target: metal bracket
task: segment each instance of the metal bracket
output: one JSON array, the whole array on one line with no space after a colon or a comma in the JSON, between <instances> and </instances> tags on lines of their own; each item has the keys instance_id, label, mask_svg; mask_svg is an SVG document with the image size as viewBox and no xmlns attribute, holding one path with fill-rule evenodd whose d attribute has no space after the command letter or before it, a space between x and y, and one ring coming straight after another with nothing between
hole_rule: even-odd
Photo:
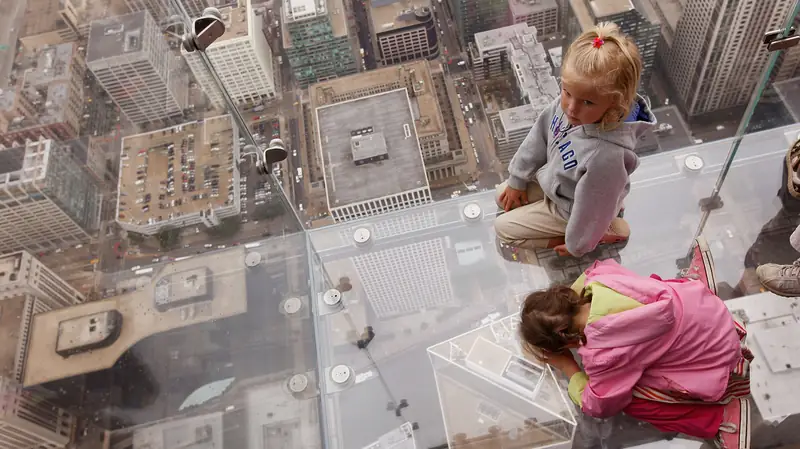
<instances>
[{"instance_id":1,"label":"metal bracket","mask_svg":"<svg viewBox=\"0 0 800 449\"><path fill-rule=\"evenodd\" d=\"M794 47L800 43L800 36L795 35L796 31L795 27L790 27L785 37L781 37L786 29L776 29L765 33L763 43L767 46L767 50L770 52L778 50L785 50Z\"/></svg>"}]
</instances>

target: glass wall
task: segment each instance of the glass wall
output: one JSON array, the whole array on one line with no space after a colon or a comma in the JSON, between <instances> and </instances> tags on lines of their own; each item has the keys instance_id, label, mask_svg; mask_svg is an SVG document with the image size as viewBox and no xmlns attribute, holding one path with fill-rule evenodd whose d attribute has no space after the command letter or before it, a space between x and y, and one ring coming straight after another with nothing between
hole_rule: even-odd
<instances>
[{"instance_id":1,"label":"glass wall","mask_svg":"<svg viewBox=\"0 0 800 449\"><path fill-rule=\"evenodd\" d=\"M408 0L234 1L176 0L15 0L0 6L0 311L0 379L5 413L0 415L0 447L17 448L463 448L701 446L624 415L594 420L572 404L563 374L525 355L518 338L519 308L528 293L556 284L570 284L597 260L613 259L640 275L674 278L686 267L694 237L704 237L716 266L712 282L732 313L747 324L752 353L752 447L789 447L800 439L794 431L797 319L791 290L800 280L790 236L798 224L797 122L800 46L793 46L800 4L794 0L730 1L715 0L545 1ZM627 242L599 246L581 257L559 256L552 248L524 249L498 237L496 187L508 177L508 165L540 114L561 95L561 64L572 39L604 20L613 22L639 46L644 67L638 93L655 124L628 143L638 160L620 216L632 230Z\"/></svg>"}]
</instances>

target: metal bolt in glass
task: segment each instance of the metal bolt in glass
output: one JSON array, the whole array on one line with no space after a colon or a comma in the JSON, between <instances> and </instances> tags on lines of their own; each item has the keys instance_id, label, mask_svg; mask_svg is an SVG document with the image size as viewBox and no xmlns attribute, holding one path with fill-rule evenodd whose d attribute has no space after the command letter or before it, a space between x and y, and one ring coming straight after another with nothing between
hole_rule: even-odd
<instances>
[{"instance_id":1,"label":"metal bolt in glass","mask_svg":"<svg viewBox=\"0 0 800 449\"><path fill-rule=\"evenodd\" d=\"M688 155L684 160L684 164L687 169L691 171L700 171L704 166L704 161L700 156L696 155Z\"/></svg>"},{"instance_id":2,"label":"metal bolt in glass","mask_svg":"<svg viewBox=\"0 0 800 449\"><path fill-rule=\"evenodd\" d=\"M291 377L288 383L288 386L291 392L296 393L301 393L307 388L308 384L308 379L306 375L302 374L296 374Z\"/></svg>"},{"instance_id":3,"label":"metal bolt in glass","mask_svg":"<svg viewBox=\"0 0 800 449\"><path fill-rule=\"evenodd\" d=\"M470 203L465 205L462 211L464 217L468 220L476 220L480 218L482 213L481 207L476 203Z\"/></svg>"},{"instance_id":4,"label":"metal bolt in glass","mask_svg":"<svg viewBox=\"0 0 800 449\"><path fill-rule=\"evenodd\" d=\"M357 245L361 245L365 244L369 242L371 238L371 231L367 228L363 227L355 230L354 235L353 233L353 238Z\"/></svg>"},{"instance_id":5,"label":"metal bolt in glass","mask_svg":"<svg viewBox=\"0 0 800 449\"><path fill-rule=\"evenodd\" d=\"M331 289L326 291L323 296L323 300L327 306L336 306L341 302L342 296L340 291L336 289Z\"/></svg>"},{"instance_id":6,"label":"metal bolt in glass","mask_svg":"<svg viewBox=\"0 0 800 449\"><path fill-rule=\"evenodd\" d=\"M246 254L245 259L245 263L247 267L254 267L260 264L262 257L260 253L256 252L250 252Z\"/></svg>"},{"instance_id":7,"label":"metal bolt in glass","mask_svg":"<svg viewBox=\"0 0 800 449\"><path fill-rule=\"evenodd\" d=\"M346 383L350 379L351 373L350 368L346 365L338 365L333 367L331 371L331 378L335 383L340 385Z\"/></svg>"},{"instance_id":8,"label":"metal bolt in glass","mask_svg":"<svg viewBox=\"0 0 800 449\"><path fill-rule=\"evenodd\" d=\"M284 312L290 315L297 313L302 307L302 302L299 298L295 297L291 297L286 300L283 305Z\"/></svg>"}]
</instances>

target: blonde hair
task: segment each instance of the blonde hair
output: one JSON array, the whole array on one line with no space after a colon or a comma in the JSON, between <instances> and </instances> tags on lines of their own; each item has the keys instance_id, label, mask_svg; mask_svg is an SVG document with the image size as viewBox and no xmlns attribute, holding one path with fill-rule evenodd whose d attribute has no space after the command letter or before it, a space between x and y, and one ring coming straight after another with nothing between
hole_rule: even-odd
<instances>
[{"instance_id":1,"label":"blonde hair","mask_svg":"<svg viewBox=\"0 0 800 449\"><path fill-rule=\"evenodd\" d=\"M561 79L571 83L591 83L600 94L613 96L613 104L601 120L600 127L603 131L615 128L629 115L631 106L635 100L642 70L641 56L635 43L627 36L621 32L615 23L603 22L580 35L570 46L562 63ZM596 39L603 40L598 42L599 46L595 44Z\"/></svg>"}]
</instances>

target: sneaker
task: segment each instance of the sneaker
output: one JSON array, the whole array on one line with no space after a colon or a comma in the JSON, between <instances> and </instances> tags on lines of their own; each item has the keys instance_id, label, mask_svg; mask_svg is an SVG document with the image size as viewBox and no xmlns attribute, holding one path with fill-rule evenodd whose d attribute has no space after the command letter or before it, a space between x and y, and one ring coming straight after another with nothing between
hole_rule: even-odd
<instances>
[{"instance_id":1,"label":"sneaker","mask_svg":"<svg viewBox=\"0 0 800 449\"><path fill-rule=\"evenodd\" d=\"M756 273L761 284L764 288L774 293L782 296L793 297L800 296L800 258L790 265L768 264L757 266Z\"/></svg>"},{"instance_id":2,"label":"sneaker","mask_svg":"<svg viewBox=\"0 0 800 449\"><path fill-rule=\"evenodd\" d=\"M706 284L709 290L716 295L717 291L715 276L714 262L707 242L703 236L696 238L692 251L692 254L689 267L681 272L681 277L699 280Z\"/></svg>"},{"instance_id":3,"label":"sneaker","mask_svg":"<svg viewBox=\"0 0 800 449\"><path fill-rule=\"evenodd\" d=\"M723 414L723 419L718 433L714 441L718 449L750 449L750 408L748 400L744 398L738 398L732 400L725 406Z\"/></svg>"}]
</instances>

